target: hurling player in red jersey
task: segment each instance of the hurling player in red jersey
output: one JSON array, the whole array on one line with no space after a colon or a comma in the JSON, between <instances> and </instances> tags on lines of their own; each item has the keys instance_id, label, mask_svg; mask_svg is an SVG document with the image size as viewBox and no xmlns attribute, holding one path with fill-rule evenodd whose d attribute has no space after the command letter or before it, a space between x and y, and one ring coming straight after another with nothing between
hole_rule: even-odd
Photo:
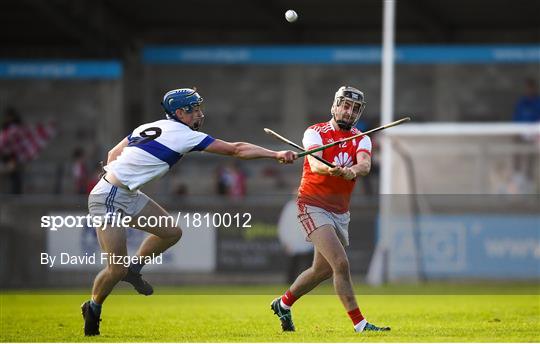
<instances>
[{"instance_id":1,"label":"hurling player in red jersey","mask_svg":"<svg viewBox=\"0 0 540 344\"><path fill-rule=\"evenodd\" d=\"M271 307L275 314L279 317L283 331L295 331L290 308L296 300L309 292L326 279L333 277L334 287L353 324L355 332L370 331L388 331L389 327L379 327L367 322L360 311L353 290L348 259L344 247L348 245L349 204L351 194L357 178L365 176L369 173L371 165L371 140L367 135L332 147L315 154L334 164L336 168L330 168L310 156L304 161L302 178L298 195L298 218L307 240L312 242L315 248L312 266L300 274L284 295L272 302ZM332 117L330 121L310 126L304 133L303 144L305 149L310 149L353 136L360 133L355 127L365 107L364 94L354 87L342 86L336 93L331 109Z\"/></svg>"}]
</instances>

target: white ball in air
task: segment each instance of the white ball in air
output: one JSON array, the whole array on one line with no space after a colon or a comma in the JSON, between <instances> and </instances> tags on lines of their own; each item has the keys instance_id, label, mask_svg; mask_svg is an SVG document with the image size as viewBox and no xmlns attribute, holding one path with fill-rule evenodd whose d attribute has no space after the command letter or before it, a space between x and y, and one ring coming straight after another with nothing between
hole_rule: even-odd
<instances>
[{"instance_id":1,"label":"white ball in air","mask_svg":"<svg viewBox=\"0 0 540 344\"><path fill-rule=\"evenodd\" d=\"M298 14L293 10L287 10L285 13L285 17L288 22L295 22L298 18Z\"/></svg>"}]
</instances>

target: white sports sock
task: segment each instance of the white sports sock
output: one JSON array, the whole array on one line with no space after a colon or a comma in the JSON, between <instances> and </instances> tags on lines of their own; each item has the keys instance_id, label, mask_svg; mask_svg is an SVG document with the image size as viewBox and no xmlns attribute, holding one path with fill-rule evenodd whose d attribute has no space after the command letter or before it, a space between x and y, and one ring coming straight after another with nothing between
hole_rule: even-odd
<instances>
[{"instance_id":1,"label":"white sports sock","mask_svg":"<svg viewBox=\"0 0 540 344\"><path fill-rule=\"evenodd\" d=\"M285 304L284 303L280 298L280 306L285 309L288 310L291 308L291 307Z\"/></svg>"},{"instance_id":2,"label":"white sports sock","mask_svg":"<svg viewBox=\"0 0 540 344\"><path fill-rule=\"evenodd\" d=\"M364 319L354 326L355 332L362 332L364 329L367 323L367 321L368 320Z\"/></svg>"}]
</instances>

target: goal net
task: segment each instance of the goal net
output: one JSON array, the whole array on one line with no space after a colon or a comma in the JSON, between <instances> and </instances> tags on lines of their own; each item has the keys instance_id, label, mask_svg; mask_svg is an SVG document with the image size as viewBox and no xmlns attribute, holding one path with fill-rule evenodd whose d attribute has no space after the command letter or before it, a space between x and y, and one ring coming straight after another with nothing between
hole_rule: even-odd
<instances>
[{"instance_id":1,"label":"goal net","mask_svg":"<svg viewBox=\"0 0 540 344\"><path fill-rule=\"evenodd\" d=\"M468 123L410 124L388 130L384 134L382 148L388 150L381 164L381 187L388 192L381 197L376 250L370 265L367 281L373 284L402 280L452 279L536 279L540 278L540 124Z\"/></svg>"}]
</instances>

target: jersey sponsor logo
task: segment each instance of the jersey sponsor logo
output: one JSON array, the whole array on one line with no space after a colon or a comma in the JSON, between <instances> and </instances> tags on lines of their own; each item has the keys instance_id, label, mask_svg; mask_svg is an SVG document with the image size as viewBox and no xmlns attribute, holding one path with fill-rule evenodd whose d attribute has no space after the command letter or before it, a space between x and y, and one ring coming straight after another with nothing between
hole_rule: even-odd
<instances>
[{"instance_id":1,"label":"jersey sponsor logo","mask_svg":"<svg viewBox=\"0 0 540 344\"><path fill-rule=\"evenodd\" d=\"M338 166L345 167L349 167L353 165L352 157L346 152L340 152L334 159L334 164Z\"/></svg>"}]
</instances>

